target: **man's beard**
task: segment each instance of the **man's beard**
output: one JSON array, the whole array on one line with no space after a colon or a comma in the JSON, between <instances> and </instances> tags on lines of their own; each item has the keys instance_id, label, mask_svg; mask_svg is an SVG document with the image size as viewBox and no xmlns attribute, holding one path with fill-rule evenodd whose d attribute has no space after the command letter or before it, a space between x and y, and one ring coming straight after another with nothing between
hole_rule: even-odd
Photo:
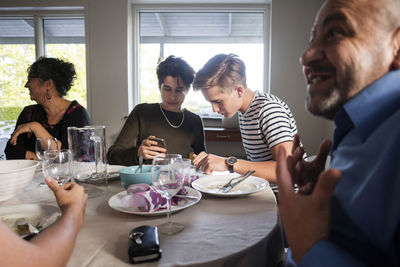
<instances>
[{"instance_id":1,"label":"man's beard","mask_svg":"<svg viewBox=\"0 0 400 267\"><path fill-rule=\"evenodd\" d=\"M311 103L312 97L308 93L306 100L306 106L309 111L313 114L317 116L321 116L327 119L332 120L337 111L342 107L347 100L349 93L351 89L355 84L354 80L354 69L350 67L347 67L344 73L344 78L341 86L337 80L329 89L328 94L323 96L321 100L312 107Z\"/></svg>"},{"instance_id":2,"label":"man's beard","mask_svg":"<svg viewBox=\"0 0 400 267\"><path fill-rule=\"evenodd\" d=\"M322 99L322 100L317 103L316 104L314 108L311 108L310 101L311 103L311 97L308 93L306 100L306 105L308 110L313 114L317 116L321 116L328 119L333 119L334 115L338 110L340 106L339 104L340 102L341 96L339 92L339 90L336 85L335 85L330 88L329 94L323 98Z\"/></svg>"}]
</instances>

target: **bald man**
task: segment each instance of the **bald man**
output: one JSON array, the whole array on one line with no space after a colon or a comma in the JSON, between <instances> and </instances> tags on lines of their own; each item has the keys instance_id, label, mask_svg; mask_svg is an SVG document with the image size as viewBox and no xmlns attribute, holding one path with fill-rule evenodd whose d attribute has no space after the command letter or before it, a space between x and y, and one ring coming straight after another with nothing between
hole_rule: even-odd
<instances>
[{"instance_id":1,"label":"bald man","mask_svg":"<svg viewBox=\"0 0 400 267\"><path fill-rule=\"evenodd\" d=\"M334 121L336 126L332 142L324 141L314 162L308 163L302 159L303 149L296 140L292 155L287 156L284 150L278 150L277 176L280 202L280 212L290 247L287 259L287 265L312 266L400 266L400 165L398 153L400 149L400 28L400 0L327 0L319 11L312 29L309 46L302 56L301 61L307 85L307 109L313 114ZM323 165L329 150L332 158L329 170L323 171ZM299 185L299 193L293 193L293 183Z\"/></svg>"}]
</instances>

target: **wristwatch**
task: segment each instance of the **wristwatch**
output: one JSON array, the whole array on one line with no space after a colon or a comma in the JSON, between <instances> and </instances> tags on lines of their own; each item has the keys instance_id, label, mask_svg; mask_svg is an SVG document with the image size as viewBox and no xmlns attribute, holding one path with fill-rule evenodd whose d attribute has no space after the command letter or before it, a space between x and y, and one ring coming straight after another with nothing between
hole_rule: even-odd
<instances>
[{"instance_id":1,"label":"wristwatch","mask_svg":"<svg viewBox=\"0 0 400 267\"><path fill-rule=\"evenodd\" d=\"M226 163L228 167L229 172L232 173L234 172L233 167L233 165L237 162L237 158L233 156L231 156L226 159Z\"/></svg>"}]
</instances>

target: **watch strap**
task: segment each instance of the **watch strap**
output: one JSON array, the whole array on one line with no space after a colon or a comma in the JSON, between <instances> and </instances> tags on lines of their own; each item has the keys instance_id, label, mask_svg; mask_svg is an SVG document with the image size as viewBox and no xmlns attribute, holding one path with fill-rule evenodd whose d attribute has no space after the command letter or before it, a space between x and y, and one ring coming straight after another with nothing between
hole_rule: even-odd
<instances>
[{"instance_id":1,"label":"watch strap","mask_svg":"<svg viewBox=\"0 0 400 267\"><path fill-rule=\"evenodd\" d=\"M230 173L234 173L233 166L234 165L229 165L228 163L228 170Z\"/></svg>"},{"instance_id":2,"label":"watch strap","mask_svg":"<svg viewBox=\"0 0 400 267\"><path fill-rule=\"evenodd\" d=\"M233 156L231 156L226 159L226 163L228 168L228 170L230 173L234 173L234 170L233 165L237 162L237 158Z\"/></svg>"}]
</instances>

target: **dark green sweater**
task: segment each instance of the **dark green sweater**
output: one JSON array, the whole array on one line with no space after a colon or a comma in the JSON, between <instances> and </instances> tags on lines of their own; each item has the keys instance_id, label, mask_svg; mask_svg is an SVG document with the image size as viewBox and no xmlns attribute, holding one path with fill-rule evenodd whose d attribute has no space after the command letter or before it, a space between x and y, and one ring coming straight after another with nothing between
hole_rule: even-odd
<instances>
[{"instance_id":1,"label":"dark green sweater","mask_svg":"<svg viewBox=\"0 0 400 267\"><path fill-rule=\"evenodd\" d=\"M143 140L152 135L162 138L166 141L167 153L181 154L185 158L189 157L190 152L198 153L205 151L204 136L204 131L201 118L197 115L187 110L184 111L184 123L178 128L174 128L170 126L162 114L158 103L148 104L144 103L136 106L130 114L114 144L109 149L107 155L108 163L113 164L130 166L138 164L137 150ZM172 112L162 109L170 122L175 126L179 125L182 120L182 112ZM145 160L144 164L151 164L151 160Z\"/></svg>"}]
</instances>

